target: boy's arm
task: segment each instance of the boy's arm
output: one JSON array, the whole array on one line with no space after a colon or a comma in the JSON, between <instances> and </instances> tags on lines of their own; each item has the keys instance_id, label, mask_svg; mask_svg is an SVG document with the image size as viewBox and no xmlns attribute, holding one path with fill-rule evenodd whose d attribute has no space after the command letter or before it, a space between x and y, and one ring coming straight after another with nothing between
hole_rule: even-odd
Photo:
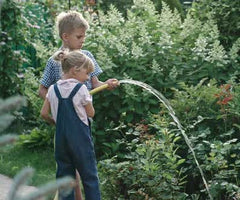
<instances>
[{"instance_id":1,"label":"boy's arm","mask_svg":"<svg viewBox=\"0 0 240 200\"><path fill-rule=\"evenodd\" d=\"M108 79L107 81L103 82L98 79L98 75L99 75L103 72L102 70L96 61L94 57L91 53L91 52L84 50L81 51L90 58L94 64L94 72L93 72L91 77L92 89L96 88L104 84L108 84L108 89L112 90L112 89L116 88L119 84L117 79Z\"/></svg>"},{"instance_id":2,"label":"boy's arm","mask_svg":"<svg viewBox=\"0 0 240 200\"><path fill-rule=\"evenodd\" d=\"M48 91L48 88L47 88L41 84L40 84L38 92L39 96L43 99L45 99L46 95Z\"/></svg>"},{"instance_id":3,"label":"boy's arm","mask_svg":"<svg viewBox=\"0 0 240 200\"><path fill-rule=\"evenodd\" d=\"M50 115L50 109L51 111L50 106L50 104L47 98L45 98L44 103L41 110L41 116L44 120L53 125L55 124L55 121L53 119Z\"/></svg>"},{"instance_id":4,"label":"boy's arm","mask_svg":"<svg viewBox=\"0 0 240 200\"><path fill-rule=\"evenodd\" d=\"M52 56L47 62L42 78L40 81L40 84L38 92L39 96L43 99L45 99L47 92L49 87L56 82L61 78L61 69L60 71L61 66L60 63L57 62L53 60Z\"/></svg>"},{"instance_id":5,"label":"boy's arm","mask_svg":"<svg viewBox=\"0 0 240 200\"><path fill-rule=\"evenodd\" d=\"M88 104L84 106L88 117L92 117L90 118L94 117L95 113L95 110L92 104L93 103L88 103Z\"/></svg>"},{"instance_id":6,"label":"boy's arm","mask_svg":"<svg viewBox=\"0 0 240 200\"><path fill-rule=\"evenodd\" d=\"M92 83L93 89L98 87L104 84L108 84L108 89L110 89L110 90L115 88L119 85L118 80L114 78L110 79L106 80L108 81L103 82L99 80L97 76L93 76L91 80L92 80Z\"/></svg>"}]
</instances>

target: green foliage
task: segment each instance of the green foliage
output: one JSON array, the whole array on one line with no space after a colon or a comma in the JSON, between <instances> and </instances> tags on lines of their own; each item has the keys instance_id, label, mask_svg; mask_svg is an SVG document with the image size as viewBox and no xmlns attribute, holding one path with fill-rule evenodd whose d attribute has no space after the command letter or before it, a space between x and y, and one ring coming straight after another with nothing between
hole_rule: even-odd
<instances>
[{"instance_id":1,"label":"green foliage","mask_svg":"<svg viewBox=\"0 0 240 200\"><path fill-rule=\"evenodd\" d=\"M133 0L126 0L122 1L120 0L116 1L108 0L99 0L98 3L99 8L106 13L113 4L121 13L122 13L126 16L128 8L129 10L133 4Z\"/></svg>"},{"instance_id":2,"label":"green foliage","mask_svg":"<svg viewBox=\"0 0 240 200\"><path fill-rule=\"evenodd\" d=\"M195 152L200 165L203 170L209 185L211 194L214 199L227 199L231 197L235 197L239 192L240 187L239 182L240 173L239 162L238 163L239 157L238 151L240 143L238 139L239 137L239 125L240 120L238 111L234 110L239 107L239 85L233 82L218 87L215 80L205 81L204 80L196 86L186 86L185 84L181 84L182 90L175 90L174 98L171 100L171 104L180 120L190 140ZM179 140L179 147L178 154L187 160L184 165L184 170L185 168L188 175L186 187L188 193L194 193L200 190L204 185L199 184L200 178L199 172L196 168L194 160L192 156L189 152L185 142ZM160 116L166 120L162 120L161 127L171 127L171 129L175 129L175 125L171 121L164 108L163 109ZM227 185L230 187L225 187Z\"/></svg>"},{"instance_id":3,"label":"green foliage","mask_svg":"<svg viewBox=\"0 0 240 200\"><path fill-rule=\"evenodd\" d=\"M185 20L182 23L180 15L176 12L172 12L166 4L163 4L162 13L158 14L153 3L149 0L142 1L135 1L135 4L129 10L126 19L113 5L107 13L108 14L99 13L100 25L94 22L91 23L91 29L89 30L85 44L86 49L90 50L95 56L98 62L103 69L104 73L100 76L100 80L104 80L108 78L115 77L120 80L127 78L138 80L148 84L160 91L167 97L172 97L172 93L171 88L178 87L179 79L187 85L196 85L204 78L214 78L218 84L227 81L230 77L239 75L239 55L238 57L239 44L237 41L228 53L219 42L219 33L218 28L214 20L209 17L208 21L202 22L188 14ZM137 122L146 117L147 112L156 113L159 111L159 103L154 97L139 88L131 86L120 86L117 90L98 94L94 97L97 116L95 119L96 123L95 129L98 152L107 150L98 146L104 142L111 143L120 135L114 135L110 138L105 136L102 132L106 129L112 129L119 125L119 121L123 121L125 125L130 122Z\"/></svg>"},{"instance_id":4,"label":"green foliage","mask_svg":"<svg viewBox=\"0 0 240 200\"><path fill-rule=\"evenodd\" d=\"M239 179L240 171L240 163L239 161L240 157L238 153L239 147L240 147L240 143L237 138L232 138L234 139L222 141L218 140L212 142L210 146L210 151L203 165L204 168L211 173L211 183L210 181L211 192L215 200L216 199L224 199L229 197L233 197L240 192L240 187L238 183Z\"/></svg>"},{"instance_id":5,"label":"green foliage","mask_svg":"<svg viewBox=\"0 0 240 200\"><path fill-rule=\"evenodd\" d=\"M203 79L200 83L195 86L188 86L184 83L179 83L181 89L177 90L178 89L173 89L175 94L173 99L171 100L171 104L177 116L181 116L181 122L183 126L187 128L192 128L193 124L202 123L206 120L210 120L216 118L218 115L219 106L217 104L217 99L215 94L220 93L220 89L219 89L215 80L208 81Z\"/></svg>"},{"instance_id":6,"label":"green foliage","mask_svg":"<svg viewBox=\"0 0 240 200\"><path fill-rule=\"evenodd\" d=\"M33 67L38 69L42 69L41 66L41 61L39 57L38 56L38 45L42 45L41 44L45 46L45 52L48 52L50 48L52 45L56 45L55 39L53 34L55 29L54 28L54 20L51 16L50 12L48 8L44 3L39 1L34 1L36 2L25 2L23 6L24 6L23 13L22 12L23 18L28 26L28 31L26 37L30 44L23 49L26 53L28 57L30 62L26 65L23 67ZM46 63L46 60L43 62Z\"/></svg>"},{"instance_id":7,"label":"green foliage","mask_svg":"<svg viewBox=\"0 0 240 200\"><path fill-rule=\"evenodd\" d=\"M124 16L125 17L127 17L127 11L131 9L131 7L138 1L130 0L125 1L127 0L122 1L120 0L116 1L108 0L99 0L98 4L100 9L106 13L110 8L112 5L118 9ZM181 13L183 13L183 10L179 0L163 0L172 10L176 9ZM162 0L152 0L155 6L157 11L160 13L162 8ZM143 2L143 6L144 4L146 2Z\"/></svg>"},{"instance_id":8,"label":"green foliage","mask_svg":"<svg viewBox=\"0 0 240 200\"><path fill-rule=\"evenodd\" d=\"M23 15L26 19L30 29L29 36L31 36L27 39L35 43L36 40L40 40L44 44L46 45L54 41L53 35L54 27L54 19L50 17L50 13L48 7L43 3L39 2L35 1L37 2L28 2L24 3L24 6Z\"/></svg>"},{"instance_id":9,"label":"green foliage","mask_svg":"<svg viewBox=\"0 0 240 200\"><path fill-rule=\"evenodd\" d=\"M22 50L22 47L26 46L28 42L27 41L25 35L27 28L22 18L21 7L12 0L4 1L2 6L1 13L1 26L0 35L1 33L0 42L0 77L1 81L0 88L2 98L5 98L14 94L19 93L20 80L19 78L21 75L22 71L21 67L24 62L28 62L26 56Z\"/></svg>"},{"instance_id":10,"label":"green foliage","mask_svg":"<svg viewBox=\"0 0 240 200\"><path fill-rule=\"evenodd\" d=\"M24 83L22 86L22 92L26 97L28 101L28 109L24 111L24 124L29 128L25 128L24 132L19 138L18 145L23 146L27 148L34 149L38 149L53 148L53 144L55 129L55 127L52 127L41 119L40 114L41 109L43 104L43 100L39 97L38 93L39 85L39 78L43 71L45 67L46 61L52 54L56 49L50 43L48 50L40 40L36 40L34 46L37 51L37 55L39 62L39 66L37 69L29 68L25 70L24 77Z\"/></svg>"},{"instance_id":11,"label":"green foliage","mask_svg":"<svg viewBox=\"0 0 240 200\"><path fill-rule=\"evenodd\" d=\"M194 86L187 86L183 83L181 84L182 90L175 90L174 98L171 103L177 115L182 117L181 121L184 127L188 128L190 130L198 125L208 127L214 132L213 138L219 135L222 131L226 131L232 128L234 124L239 122L239 114L238 110L239 104L238 98L239 92L239 85L233 82L228 84L220 85L222 86L218 87L215 80L205 81L207 80L202 80L198 85ZM204 81L207 82L204 85ZM215 125L218 124L218 126Z\"/></svg>"},{"instance_id":12,"label":"green foliage","mask_svg":"<svg viewBox=\"0 0 240 200\"><path fill-rule=\"evenodd\" d=\"M80 12L84 11L83 10L83 7L84 1L74 0L67 1L65 0L36 0L34 1L40 2L47 6L50 11L51 14L54 19L58 13L65 11L64 12L68 10L76 10Z\"/></svg>"},{"instance_id":13,"label":"green foliage","mask_svg":"<svg viewBox=\"0 0 240 200\"><path fill-rule=\"evenodd\" d=\"M25 116L25 123L30 129L30 130L25 129L24 134L20 135L18 144L27 148L34 149L39 149L48 147L53 148L53 143L54 137L55 127L52 127L44 122L40 117L40 111L42 107L43 101L39 96L38 94L39 82L38 78L34 75L33 71L34 70L29 68L25 73L24 78L24 84L22 89L24 94L25 94L29 104L28 109L25 113L24 118ZM34 128L31 129L31 127L36 127Z\"/></svg>"},{"instance_id":14,"label":"green foliage","mask_svg":"<svg viewBox=\"0 0 240 200\"><path fill-rule=\"evenodd\" d=\"M22 86L22 92L26 97L29 103L28 110L26 114L25 112L25 117L26 117L29 124L33 123L37 125L41 124L41 122L39 121L41 106L42 108L43 101L39 96L38 94L39 82L38 78L34 75L33 71L34 70L29 68L25 73L24 76L24 83ZM31 119L28 119L28 115L29 117Z\"/></svg>"},{"instance_id":15,"label":"green foliage","mask_svg":"<svg viewBox=\"0 0 240 200\"><path fill-rule=\"evenodd\" d=\"M39 128L35 128L30 131L30 133L28 132L19 136L19 139L18 144L21 146L31 149L42 149L48 147L53 148L53 143L55 128L53 127L45 127L43 126Z\"/></svg>"},{"instance_id":16,"label":"green foliage","mask_svg":"<svg viewBox=\"0 0 240 200\"><path fill-rule=\"evenodd\" d=\"M190 12L202 21L204 21L209 20L207 16L210 12L214 19L217 23L220 33L220 38L222 43L226 48L230 48L233 44L239 37L240 27L239 20L240 6L239 1L225 0L203 0L199 1L195 1L191 10L190 8Z\"/></svg>"},{"instance_id":17,"label":"green foliage","mask_svg":"<svg viewBox=\"0 0 240 200\"><path fill-rule=\"evenodd\" d=\"M117 156L110 159L101 161L99 165L100 177L103 193L103 197L106 199L132 199L136 200L145 199L185 199L186 195L183 191L183 187L185 180L181 170L181 165L186 161L176 154L177 148L175 144L179 138L174 136L175 135L167 130L168 129L163 130L159 130L159 139L156 139L150 136L150 138L145 137L141 142L136 144L137 139L135 139L130 143L128 148L130 152L125 157L124 161L119 161Z\"/></svg>"},{"instance_id":18,"label":"green foliage","mask_svg":"<svg viewBox=\"0 0 240 200\"><path fill-rule=\"evenodd\" d=\"M33 45L36 50L36 56L38 61L38 65L33 71L33 72L37 77L41 77L46 66L47 60L57 51L58 47L54 47L54 45L50 43L48 45L44 45L44 42L41 42L41 40L35 40L34 44Z\"/></svg>"},{"instance_id":19,"label":"green foliage","mask_svg":"<svg viewBox=\"0 0 240 200\"><path fill-rule=\"evenodd\" d=\"M233 123L234 123L233 125L239 128L240 131L240 126L237 125L237 123L236 118L239 118L240 116L240 96L237 94L240 94L240 88L239 84L234 84L233 91L234 97L233 95L232 101L231 101L227 104L229 104L228 112L232 115L236 117L234 119L233 117Z\"/></svg>"},{"instance_id":20,"label":"green foliage","mask_svg":"<svg viewBox=\"0 0 240 200\"><path fill-rule=\"evenodd\" d=\"M28 3L21 4L11 0L9 1L4 1L1 14L1 39L0 43L1 47L0 66L0 74L1 82L0 87L1 93L1 97L6 97L13 94L20 93L20 86L22 83L22 75L24 72L24 68L29 66L34 67L40 67L39 58L36 57L36 52L37 48L35 46L39 44L35 42L40 40L45 46L51 46L54 42L53 33L53 21L48 10L46 6L40 2Z\"/></svg>"}]
</instances>

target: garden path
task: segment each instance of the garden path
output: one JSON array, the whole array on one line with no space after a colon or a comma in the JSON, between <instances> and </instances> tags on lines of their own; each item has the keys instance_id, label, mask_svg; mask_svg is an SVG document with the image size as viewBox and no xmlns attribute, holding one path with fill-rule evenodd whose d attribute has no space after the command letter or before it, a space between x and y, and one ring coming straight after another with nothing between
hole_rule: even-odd
<instances>
[{"instance_id":1,"label":"garden path","mask_svg":"<svg viewBox=\"0 0 240 200\"><path fill-rule=\"evenodd\" d=\"M11 186L13 182L13 179L10 178L4 175L1 175L0 173L0 200L7 200L7 196ZM36 187L30 186L24 185L26 186L22 186L19 191L19 194L24 195L28 194L28 193L36 191L37 189ZM42 198L41 200L43 200Z\"/></svg>"}]
</instances>

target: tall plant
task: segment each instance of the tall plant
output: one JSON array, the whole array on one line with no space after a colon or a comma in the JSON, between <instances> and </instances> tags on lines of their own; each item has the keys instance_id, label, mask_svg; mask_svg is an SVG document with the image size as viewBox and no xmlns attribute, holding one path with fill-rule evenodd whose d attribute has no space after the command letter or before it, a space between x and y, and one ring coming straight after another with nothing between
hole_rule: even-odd
<instances>
[{"instance_id":1,"label":"tall plant","mask_svg":"<svg viewBox=\"0 0 240 200\"><path fill-rule=\"evenodd\" d=\"M239 1L223 0L203 0L199 1L195 1L191 10L192 14L202 21L204 21L209 20L207 16L210 12L213 17L215 21L216 21L220 32L220 36L221 42L227 49L231 48L231 47L235 41L239 38L240 27L239 22L240 17L239 19L240 6Z\"/></svg>"},{"instance_id":2,"label":"tall plant","mask_svg":"<svg viewBox=\"0 0 240 200\"><path fill-rule=\"evenodd\" d=\"M1 50L0 57L0 77L1 81L0 86L1 94L0 92L0 97L5 98L13 94L19 93L19 88L20 84L19 83L21 75L22 70L21 69L22 64L27 61L26 55L22 49L28 42L25 38L25 32L28 30L22 19L21 6L12 0L8 1L4 1L2 6L1 13L1 33L0 42Z\"/></svg>"},{"instance_id":3,"label":"tall plant","mask_svg":"<svg viewBox=\"0 0 240 200\"><path fill-rule=\"evenodd\" d=\"M100 12L99 17L100 24L95 22L91 23L91 28L87 35L85 44L86 48L92 51L104 72L101 76L103 80L111 77L115 77L121 80L127 78L135 79L149 84L158 90L164 92L165 96L172 98L172 88L179 87L178 82L181 80L190 85L195 85L204 78L215 78L219 84L226 81L233 75L239 74L239 61L236 57L237 45L229 52L224 49L219 40L219 33L217 25L210 15L208 21L203 22L189 14L183 22L179 13L175 11L174 12L164 3L161 14L157 13L154 4L149 0L140 0L135 2L128 12L126 19L113 5L107 14ZM155 113L159 111L159 102L149 94L138 88L128 85L124 85L112 92L105 92L95 96L95 105L98 115L96 119L96 128L97 140L100 144L104 144L104 141L112 142L120 135L115 135L110 138L104 136L104 131L106 127L110 129L119 125L119 121L130 122L134 123L146 117L147 112Z\"/></svg>"}]
</instances>

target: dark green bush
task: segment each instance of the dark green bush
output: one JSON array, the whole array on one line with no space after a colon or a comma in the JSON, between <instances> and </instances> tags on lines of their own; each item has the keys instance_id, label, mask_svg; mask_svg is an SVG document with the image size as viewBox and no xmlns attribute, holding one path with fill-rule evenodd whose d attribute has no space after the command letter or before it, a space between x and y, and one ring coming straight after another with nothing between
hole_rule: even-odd
<instances>
[{"instance_id":1,"label":"dark green bush","mask_svg":"<svg viewBox=\"0 0 240 200\"><path fill-rule=\"evenodd\" d=\"M0 88L1 93L0 96L1 98L5 98L14 94L20 93L19 88L21 80L20 78L23 72L22 68L22 64L27 62L27 58L25 53L23 49L28 43L25 36L27 31L27 27L22 17L21 7L12 0L4 1L1 10L1 17L0 36L1 34L0 41L0 81L1 79Z\"/></svg>"},{"instance_id":2,"label":"dark green bush","mask_svg":"<svg viewBox=\"0 0 240 200\"><path fill-rule=\"evenodd\" d=\"M239 132L240 115L236 108L239 106L239 85L235 83L221 85L221 87L217 86L216 81L204 81L208 83L202 86L203 82L195 86L186 86L184 83L181 90L175 90L175 95L171 103L190 140L196 154L198 160L203 170L209 185L211 194L214 199L230 199L238 194L240 190L239 180L240 170L238 149L240 144L239 139ZM199 193L204 198L204 194L198 192L204 187L200 176L192 155L187 148L185 141L179 139L179 147L178 154L187 159L183 167L186 169L187 178L186 191L188 193ZM170 119L168 123L163 123L162 127L170 127L175 128L171 124L172 119ZM162 118L169 119L167 112L162 111Z\"/></svg>"},{"instance_id":3,"label":"dark green bush","mask_svg":"<svg viewBox=\"0 0 240 200\"><path fill-rule=\"evenodd\" d=\"M208 15L211 14L216 22L218 26L220 33L220 38L221 42L227 49L231 48L234 42L239 38L240 26L239 17L240 9L240 5L239 1L225 0L202 0L198 1L194 1L193 6L191 10L194 16L195 15L199 20L204 21L208 20Z\"/></svg>"},{"instance_id":4,"label":"dark green bush","mask_svg":"<svg viewBox=\"0 0 240 200\"><path fill-rule=\"evenodd\" d=\"M185 181L181 167L184 160L176 154L177 148L175 144L179 138L166 129L164 130L159 130L159 139L155 139L149 135L150 136L144 135L145 139L142 139L140 143L135 143L139 140L135 138L129 146L130 153L126 154L123 162L117 156L111 159L101 161L99 165L100 177L104 199L127 199L132 200L155 199L184 199L187 195L183 192Z\"/></svg>"},{"instance_id":5,"label":"dark green bush","mask_svg":"<svg viewBox=\"0 0 240 200\"><path fill-rule=\"evenodd\" d=\"M45 51L49 51L51 45L56 45L56 43L53 32L55 31L54 26L54 18L51 17L50 12L48 8L43 2L36 1L34 2L25 2L23 5L24 9L23 10L23 15L25 20L29 27L29 31L27 37L25 38L29 41L29 45L24 49L28 57L30 62L26 65L24 66L25 68L30 67L36 68L35 74L39 73L38 72L37 70L41 70L45 69L41 67L41 61L37 54L39 53L37 52L39 48L38 46L40 41L45 47ZM46 60L44 60L45 65L46 64ZM50 54L45 54L48 55Z\"/></svg>"},{"instance_id":6,"label":"dark green bush","mask_svg":"<svg viewBox=\"0 0 240 200\"><path fill-rule=\"evenodd\" d=\"M20 88L25 68L30 66L36 68L40 67L39 58L37 58L36 45L38 44L35 42L40 40L45 46L46 50L48 50L48 46L54 44L53 31L53 19L49 17L50 15L49 11L45 5L41 2L21 3L17 3L12 0L8 1L4 1L1 12L1 35L0 44L1 48L0 63L0 79L2 80L0 86L1 93L1 97L6 97L12 94L21 93Z\"/></svg>"}]
</instances>

